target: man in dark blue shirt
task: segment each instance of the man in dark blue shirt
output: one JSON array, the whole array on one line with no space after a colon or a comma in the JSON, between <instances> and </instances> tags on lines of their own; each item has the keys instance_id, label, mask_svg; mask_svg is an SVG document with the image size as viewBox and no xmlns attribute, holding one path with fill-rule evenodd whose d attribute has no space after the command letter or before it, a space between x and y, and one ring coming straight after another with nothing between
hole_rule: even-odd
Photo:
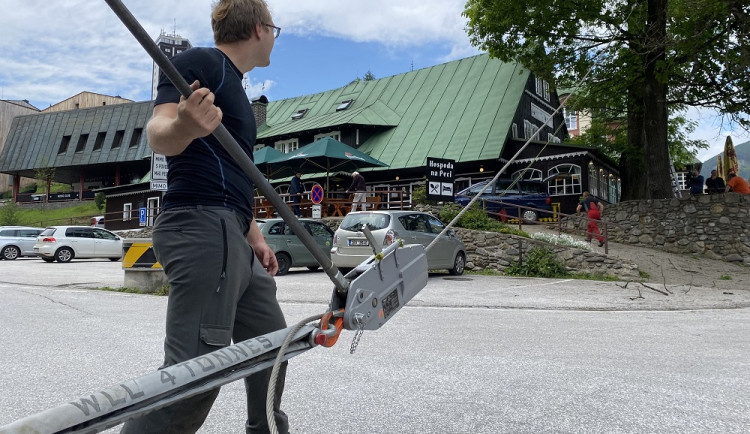
<instances>
[{"instance_id":1,"label":"man in dark blue shirt","mask_svg":"<svg viewBox=\"0 0 750 434\"><path fill-rule=\"evenodd\" d=\"M160 80L153 115L147 126L148 140L154 152L166 155L168 163L168 189L153 231L154 250L166 273L170 285L167 311L164 366L171 366L230 345L232 340L238 342L287 327L276 297L276 286L273 276L279 268L273 252L266 243L253 217L253 183L211 134L219 124L223 124L251 159L256 137L255 120L242 84L243 74L255 68L269 65L271 52L278 33L264 0L219 0L213 7L211 19L216 47L190 49L174 57L173 62L195 92L186 100L163 75ZM200 428L219 392L218 388L126 422L122 433L194 433ZM248 416L245 428L247 433L268 433L269 429L266 419L266 392L271 368L245 378ZM280 372L274 408L275 421L280 433L288 433L288 418L279 408L286 366Z\"/></svg>"},{"instance_id":2,"label":"man in dark blue shirt","mask_svg":"<svg viewBox=\"0 0 750 434\"><path fill-rule=\"evenodd\" d=\"M695 169L691 171L692 177L689 183L689 191L691 195L703 195L704 178L699 172L699 171Z\"/></svg>"},{"instance_id":3,"label":"man in dark blue shirt","mask_svg":"<svg viewBox=\"0 0 750 434\"><path fill-rule=\"evenodd\" d=\"M293 209L295 216L300 217L301 215L300 205L301 201L301 196L304 190L301 180L301 173L297 172L291 181L289 193L291 197L294 204Z\"/></svg>"}]
</instances>

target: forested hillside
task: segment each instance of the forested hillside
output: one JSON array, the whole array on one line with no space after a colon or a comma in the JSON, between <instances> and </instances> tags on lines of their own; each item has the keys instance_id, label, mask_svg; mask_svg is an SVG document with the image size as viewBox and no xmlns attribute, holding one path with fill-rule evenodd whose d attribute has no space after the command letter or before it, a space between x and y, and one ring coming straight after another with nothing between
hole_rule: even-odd
<instances>
[{"instance_id":1,"label":"forested hillside","mask_svg":"<svg viewBox=\"0 0 750 434\"><path fill-rule=\"evenodd\" d=\"M735 145L735 152L737 156L739 164L739 176L740 176L747 180L750 178L750 141ZM717 157L716 155L703 163L701 173L705 177L710 176L710 171L717 168Z\"/></svg>"}]
</instances>

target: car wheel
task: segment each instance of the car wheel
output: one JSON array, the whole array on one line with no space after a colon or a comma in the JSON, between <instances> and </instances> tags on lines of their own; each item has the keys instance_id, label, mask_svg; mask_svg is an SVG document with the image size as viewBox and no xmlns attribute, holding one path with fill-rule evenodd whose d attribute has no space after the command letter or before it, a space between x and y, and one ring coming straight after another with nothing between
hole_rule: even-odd
<instances>
[{"instance_id":1,"label":"car wheel","mask_svg":"<svg viewBox=\"0 0 750 434\"><path fill-rule=\"evenodd\" d=\"M449 269L449 273L452 275L462 275L465 269L465 256L463 252L459 252L455 256L453 268Z\"/></svg>"},{"instance_id":2,"label":"car wheel","mask_svg":"<svg viewBox=\"0 0 750 434\"><path fill-rule=\"evenodd\" d=\"M319 269L319 266L307 266L308 270L313 271L315 271Z\"/></svg>"},{"instance_id":3,"label":"car wheel","mask_svg":"<svg viewBox=\"0 0 750 434\"><path fill-rule=\"evenodd\" d=\"M525 210L522 214L524 220L529 221L537 221L538 217L538 215L536 211L529 210Z\"/></svg>"},{"instance_id":4,"label":"car wheel","mask_svg":"<svg viewBox=\"0 0 750 434\"><path fill-rule=\"evenodd\" d=\"M49 263L50 263L54 262L54 258L42 257L41 259L46 262Z\"/></svg>"},{"instance_id":5,"label":"car wheel","mask_svg":"<svg viewBox=\"0 0 750 434\"><path fill-rule=\"evenodd\" d=\"M276 257L278 265L278 270L277 275L280 276L287 274L291 265L291 258L285 253L276 253Z\"/></svg>"},{"instance_id":6,"label":"car wheel","mask_svg":"<svg viewBox=\"0 0 750 434\"><path fill-rule=\"evenodd\" d=\"M2 251L2 259L9 260L14 260L18 257L20 256L20 249L14 246L6 246Z\"/></svg>"},{"instance_id":7,"label":"car wheel","mask_svg":"<svg viewBox=\"0 0 750 434\"><path fill-rule=\"evenodd\" d=\"M72 259L74 255L73 256L73 252L70 248L64 247L59 249L58 249L55 254L55 258L58 262L65 263L70 262Z\"/></svg>"}]
</instances>

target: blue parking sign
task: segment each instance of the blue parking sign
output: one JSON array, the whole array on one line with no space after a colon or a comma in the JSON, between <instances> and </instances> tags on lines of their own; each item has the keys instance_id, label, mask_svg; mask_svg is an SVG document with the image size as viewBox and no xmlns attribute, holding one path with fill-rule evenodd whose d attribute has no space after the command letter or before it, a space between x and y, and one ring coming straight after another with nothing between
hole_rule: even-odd
<instances>
[{"instance_id":1,"label":"blue parking sign","mask_svg":"<svg viewBox=\"0 0 750 434\"><path fill-rule=\"evenodd\" d=\"M146 226L147 214L147 208L143 207L142 207L140 208L139 209L139 226Z\"/></svg>"}]
</instances>

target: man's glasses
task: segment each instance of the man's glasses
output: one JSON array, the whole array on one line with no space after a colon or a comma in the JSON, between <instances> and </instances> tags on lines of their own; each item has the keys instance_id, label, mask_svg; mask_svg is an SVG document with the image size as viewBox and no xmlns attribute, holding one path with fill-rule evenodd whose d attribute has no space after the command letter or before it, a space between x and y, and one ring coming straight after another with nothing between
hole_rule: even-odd
<instances>
[{"instance_id":1,"label":"man's glasses","mask_svg":"<svg viewBox=\"0 0 750 434\"><path fill-rule=\"evenodd\" d=\"M281 30L281 28L276 26L264 23L262 24L273 29L273 32L274 38L278 38L280 34Z\"/></svg>"}]
</instances>

